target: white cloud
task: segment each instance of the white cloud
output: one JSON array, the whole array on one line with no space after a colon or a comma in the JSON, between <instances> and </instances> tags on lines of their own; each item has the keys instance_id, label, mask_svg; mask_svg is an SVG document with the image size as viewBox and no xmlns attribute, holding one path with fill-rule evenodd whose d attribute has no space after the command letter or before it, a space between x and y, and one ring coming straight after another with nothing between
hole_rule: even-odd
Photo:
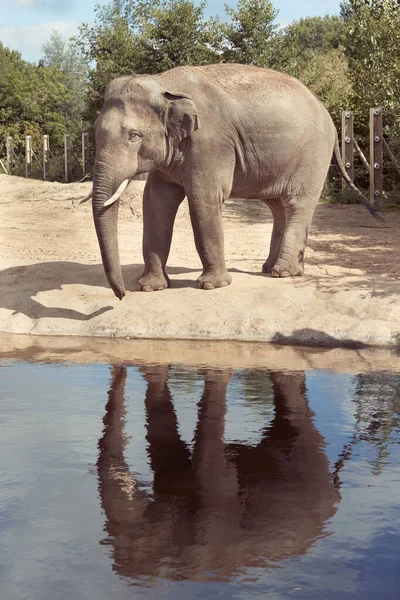
<instances>
[{"instance_id":1,"label":"white cloud","mask_svg":"<svg viewBox=\"0 0 400 600\"><path fill-rule=\"evenodd\" d=\"M290 23L287 21L280 21L282 22L277 22L278 28L279 31L285 29Z\"/></svg>"},{"instance_id":2,"label":"white cloud","mask_svg":"<svg viewBox=\"0 0 400 600\"><path fill-rule=\"evenodd\" d=\"M34 7L35 3L35 0L16 0L16 5L24 7L30 8Z\"/></svg>"},{"instance_id":3,"label":"white cloud","mask_svg":"<svg viewBox=\"0 0 400 600\"><path fill-rule=\"evenodd\" d=\"M42 54L41 47L50 37L52 30L57 30L66 40L77 33L80 22L62 21L53 21L37 24L39 25L31 25L17 26L19 25L0 26L0 41L6 46L11 49L19 51L24 59L31 62L37 62L40 58ZM19 0L19 3L24 2L34 2L34 0Z\"/></svg>"},{"instance_id":4,"label":"white cloud","mask_svg":"<svg viewBox=\"0 0 400 600\"><path fill-rule=\"evenodd\" d=\"M14 0L13 4L22 8L31 9L45 10L49 10L55 12L65 12L71 10L75 4L74 0ZM0 0L0 6L7 7L9 6L9 0Z\"/></svg>"}]
</instances>

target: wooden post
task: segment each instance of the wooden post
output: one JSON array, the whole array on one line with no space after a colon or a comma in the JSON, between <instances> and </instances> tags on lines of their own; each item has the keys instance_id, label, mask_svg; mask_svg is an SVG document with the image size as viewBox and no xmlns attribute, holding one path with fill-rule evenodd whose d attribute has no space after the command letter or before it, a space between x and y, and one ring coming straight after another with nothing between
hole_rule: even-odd
<instances>
[{"instance_id":1,"label":"wooden post","mask_svg":"<svg viewBox=\"0 0 400 600\"><path fill-rule=\"evenodd\" d=\"M382 197L383 193L383 124L382 107L375 107L370 109L370 201L373 205L375 201Z\"/></svg>"},{"instance_id":2,"label":"wooden post","mask_svg":"<svg viewBox=\"0 0 400 600\"><path fill-rule=\"evenodd\" d=\"M83 132L82 137L82 172L84 176L88 173L89 154L88 139L88 134Z\"/></svg>"},{"instance_id":3,"label":"wooden post","mask_svg":"<svg viewBox=\"0 0 400 600\"><path fill-rule=\"evenodd\" d=\"M13 144L13 138L9 135L6 139L6 146L7 166L8 174L11 175L13 170L14 163Z\"/></svg>"},{"instance_id":4,"label":"wooden post","mask_svg":"<svg viewBox=\"0 0 400 600\"><path fill-rule=\"evenodd\" d=\"M65 180L66 184L69 180L70 172L71 154L70 141L70 136L69 134L65 134L64 139L64 147L65 169Z\"/></svg>"},{"instance_id":5,"label":"wooden post","mask_svg":"<svg viewBox=\"0 0 400 600\"><path fill-rule=\"evenodd\" d=\"M25 177L28 178L31 176L32 162L32 145L31 136L27 135L26 137L25 135Z\"/></svg>"},{"instance_id":6,"label":"wooden post","mask_svg":"<svg viewBox=\"0 0 400 600\"><path fill-rule=\"evenodd\" d=\"M49 136L47 135L43 135L43 180L47 180L49 173Z\"/></svg>"},{"instance_id":7,"label":"wooden post","mask_svg":"<svg viewBox=\"0 0 400 600\"><path fill-rule=\"evenodd\" d=\"M354 113L350 111L344 111L342 114L342 159L346 169L346 171L352 181L354 181ZM346 189L347 185L342 178L342 189Z\"/></svg>"}]
</instances>

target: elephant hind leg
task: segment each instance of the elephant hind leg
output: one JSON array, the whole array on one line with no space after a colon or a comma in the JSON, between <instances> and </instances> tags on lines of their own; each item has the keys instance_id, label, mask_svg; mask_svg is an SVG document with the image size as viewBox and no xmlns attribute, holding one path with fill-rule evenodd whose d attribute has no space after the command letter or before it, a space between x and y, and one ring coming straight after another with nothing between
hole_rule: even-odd
<instances>
[{"instance_id":1,"label":"elephant hind leg","mask_svg":"<svg viewBox=\"0 0 400 600\"><path fill-rule=\"evenodd\" d=\"M273 217L273 229L270 244L270 251L267 259L262 267L262 272L267 273L272 273L272 269L279 258L283 239L286 228L287 222L286 208L281 198L277 198L273 199L265 199L264 201L270 209Z\"/></svg>"},{"instance_id":2,"label":"elephant hind leg","mask_svg":"<svg viewBox=\"0 0 400 600\"><path fill-rule=\"evenodd\" d=\"M284 202L284 207L286 211L286 225L282 240L278 258L272 267L271 272L273 277L280 277L301 276L304 271L304 256L307 239L315 208L319 198L319 194L313 194L291 197L290 201Z\"/></svg>"}]
</instances>

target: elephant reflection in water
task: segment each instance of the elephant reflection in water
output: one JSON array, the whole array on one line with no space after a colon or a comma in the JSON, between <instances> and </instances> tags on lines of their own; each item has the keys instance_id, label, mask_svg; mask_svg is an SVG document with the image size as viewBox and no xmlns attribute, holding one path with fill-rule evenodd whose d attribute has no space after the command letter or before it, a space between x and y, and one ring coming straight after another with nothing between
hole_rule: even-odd
<instances>
[{"instance_id":1,"label":"elephant reflection in water","mask_svg":"<svg viewBox=\"0 0 400 600\"><path fill-rule=\"evenodd\" d=\"M224 579L246 568L267 565L284 558L304 554L318 538L324 536L326 523L335 513L340 496L329 469L328 460L323 450L324 440L314 427L313 414L307 403L304 373L271 373L275 410L273 421L262 430L260 442L254 446L238 443L224 443L224 432L227 388L231 375L225 371L205 370L204 390L198 406L198 418L192 451L180 437L172 397L167 384L168 366L142 367L142 375L147 382L145 402L147 415L147 438L151 468L154 474L153 494L146 493L139 477L130 471L123 455L126 446L124 392L127 373L125 367L112 367L112 379L104 422L104 434L99 443L98 475L100 496L106 519L105 529L109 537L101 543L111 546L115 571L121 576L152 579L158 577L176 580Z\"/></svg>"}]
</instances>

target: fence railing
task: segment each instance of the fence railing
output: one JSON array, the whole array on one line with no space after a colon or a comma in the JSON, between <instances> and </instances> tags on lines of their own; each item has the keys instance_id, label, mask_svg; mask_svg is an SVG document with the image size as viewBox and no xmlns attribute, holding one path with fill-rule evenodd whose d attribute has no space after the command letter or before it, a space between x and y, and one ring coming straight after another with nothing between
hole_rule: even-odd
<instances>
[{"instance_id":1,"label":"fence railing","mask_svg":"<svg viewBox=\"0 0 400 600\"><path fill-rule=\"evenodd\" d=\"M25 136L25 151L23 155L14 150L13 140L10 136L6 138L6 156L5 161L0 159L0 167L6 174L38 178L64 181L65 183L86 178L91 174L91 166L89 148L89 139L87 133L82 133L80 141L73 143L69 134L65 134L63 149L58 148L53 152L50 145L50 139L48 135L42 135L42 146L33 148L31 136Z\"/></svg>"},{"instance_id":2,"label":"fence railing","mask_svg":"<svg viewBox=\"0 0 400 600\"><path fill-rule=\"evenodd\" d=\"M369 128L369 139L364 138L357 140L354 133L354 113L350 111L343 111L342 116L341 141L342 157L346 170L353 182L356 177L356 159L358 159L361 167L369 177L369 190L370 202L374 203L386 195L384 188L385 180L385 173L389 174L390 168L400 175L400 166L388 142L384 136L384 126L383 122L384 112L381 107L374 107L370 109ZM369 161L362 148L363 143L369 146ZM343 189L347 186L342 180L342 187ZM389 165L385 159L386 156L389 160Z\"/></svg>"},{"instance_id":3,"label":"fence railing","mask_svg":"<svg viewBox=\"0 0 400 600\"><path fill-rule=\"evenodd\" d=\"M385 174L392 176L393 172L400 176L400 165L388 141L383 134L384 128L383 123L384 113L381 107L374 107L370 109L369 132L369 138L356 138L354 133L355 125L355 117L353 111L343 111L342 116L341 139L341 154L347 172L352 181L362 178L364 185L369 178L369 192L371 204L386 196L384 188ZM87 133L82 133L81 139L72 143L71 135L65 134L64 139L64 150L58 149L53 153L48 135L43 136L42 146L33 148L31 136L25 136L25 152L23 156L14 151L12 136L6 138L6 160L0 160L0 169L9 174L68 182L75 180L81 180L91 175L92 164L89 148L89 137ZM342 180L341 189L346 188L346 184ZM137 179L147 178L138 175ZM400 138L398 147L400 151Z\"/></svg>"}]
</instances>

